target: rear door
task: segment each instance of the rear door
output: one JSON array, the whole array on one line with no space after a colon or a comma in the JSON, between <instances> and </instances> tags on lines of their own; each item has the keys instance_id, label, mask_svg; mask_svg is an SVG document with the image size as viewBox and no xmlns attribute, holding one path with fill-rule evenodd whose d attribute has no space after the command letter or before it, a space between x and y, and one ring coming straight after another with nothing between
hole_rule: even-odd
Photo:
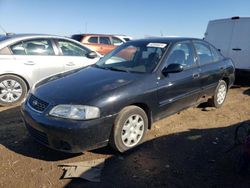
<instances>
[{"instance_id":1,"label":"rear door","mask_svg":"<svg viewBox=\"0 0 250 188\"><path fill-rule=\"evenodd\" d=\"M85 55L91 51L83 46L71 41L64 39L58 39L56 40L56 44L59 49L60 53L59 57L58 57L60 62L64 65L64 70L66 71L78 68L85 67L89 65L93 64L99 60L99 58L98 57L93 59L87 58Z\"/></svg>"},{"instance_id":2,"label":"rear door","mask_svg":"<svg viewBox=\"0 0 250 188\"><path fill-rule=\"evenodd\" d=\"M200 94L201 90L200 74L200 70L196 62L195 57L193 46L188 40L187 42L181 42L174 45L166 60L164 67L166 67L171 64L175 63L176 64L182 64L184 67L184 71L176 73L170 73L166 76L159 77L158 86L159 87L158 92L159 114L160 118L164 117L164 116L172 114L192 105L196 103Z\"/></svg>"},{"instance_id":3,"label":"rear door","mask_svg":"<svg viewBox=\"0 0 250 188\"><path fill-rule=\"evenodd\" d=\"M33 83L41 79L51 75L54 74L64 71L64 66L58 59L55 53L55 49L52 43L51 39L42 38L40 39L32 39L19 42L10 46L10 50L11 50L16 63L20 70L20 71L25 72L31 81Z\"/></svg>"},{"instance_id":4,"label":"rear door","mask_svg":"<svg viewBox=\"0 0 250 188\"><path fill-rule=\"evenodd\" d=\"M90 49L99 53L101 53L101 45L99 44L99 40L98 36L88 36L90 37L86 37L84 40L83 44L86 46Z\"/></svg>"},{"instance_id":5,"label":"rear door","mask_svg":"<svg viewBox=\"0 0 250 188\"><path fill-rule=\"evenodd\" d=\"M222 75L223 70L224 72L225 66L221 60L222 60L222 56L219 56L219 54L216 54L216 50L212 46L205 42L201 41L193 41L193 42L196 52L200 66L201 71L200 76L201 83L203 91L202 94L204 96L209 95L213 95L214 91L218 84L218 81L221 79Z\"/></svg>"},{"instance_id":6,"label":"rear door","mask_svg":"<svg viewBox=\"0 0 250 188\"><path fill-rule=\"evenodd\" d=\"M249 19L239 18L241 19L237 19L233 20L235 21L233 33L232 37L231 44L229 51L229 57L232 58L233 62L234 62L237 69L250 69L250 19Z\"/></svg>"}]
</instances>

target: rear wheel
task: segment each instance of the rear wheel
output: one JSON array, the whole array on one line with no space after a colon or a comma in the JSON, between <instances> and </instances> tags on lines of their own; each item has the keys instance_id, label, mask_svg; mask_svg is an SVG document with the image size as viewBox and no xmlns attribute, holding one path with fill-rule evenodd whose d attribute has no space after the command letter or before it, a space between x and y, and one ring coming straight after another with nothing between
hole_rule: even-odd
<instances>
[{"instance_id":1,"label":"rear wheel","mask_svg":"<svg viewBox=\"0 0 250 188\"><path fill-rule=\"evenodd\" d=\"M123 109L118 115L116 119L110 141L110 145L116 150L120 152L124 152L138 145L142 142L148 127L148 119L146 114L144 110L136 106L128 106Z\"/></svg>"},{"instance_id":2,"label":"rear wheel","mask_svg":"<svg viewBox=\"0 0 250 188\"><path fill-rule=\"evenodd\" d=\"M213 97L208 101L211 106L213 107L220 108L223 104L226 98L227 92L227 85L225 81L224 80L220 80L218 85L215 91L215 93Z\"/></svg>"},{"instance_id":3,"label":"rear wheel","mask_svg":"<svg viewBox=\"0 0 250 188\"><path fill-rule=\"evenodd\" d=\"M20 78L18 76L10 75L5 75L0 77L0 106L9 106L17 104L21 102L25 97L27 93L27 86L25 82Z\"/></svg>"}]
</instances>

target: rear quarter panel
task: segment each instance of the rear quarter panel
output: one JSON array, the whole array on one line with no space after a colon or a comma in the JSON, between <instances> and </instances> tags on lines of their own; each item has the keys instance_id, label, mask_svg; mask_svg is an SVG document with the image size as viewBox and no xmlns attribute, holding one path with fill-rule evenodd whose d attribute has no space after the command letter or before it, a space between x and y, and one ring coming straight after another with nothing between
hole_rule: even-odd
<instances>
[{"instance_id":1,"label":"rear quarter panel","mask_svg":"<svg viewBox=\"0 0 250 188\"><path fill-rule=\"evenodd\" d=\"M34 84L31 78L32 76L32 72L28 69L26 69L22 63L18 63L12 55L4 55L0 56L0 77L1 75L12 74L18 76L25 80L29 85L31 88L33 84Z\"/></svg>"}]
</instances>

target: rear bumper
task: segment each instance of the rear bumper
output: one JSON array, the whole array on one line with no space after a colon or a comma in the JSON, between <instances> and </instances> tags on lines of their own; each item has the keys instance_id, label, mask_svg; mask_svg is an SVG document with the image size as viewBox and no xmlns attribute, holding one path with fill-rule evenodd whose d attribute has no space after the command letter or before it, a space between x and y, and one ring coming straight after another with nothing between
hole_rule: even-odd
<instances>
[{"instance_id":1,"label":"rear bumper","mask_svg":"<svg viewBox=\"0 0 250 188\"><path fill-rule=\"evenodd\" d=\"M236 77L243 76L249 76L250 78L250 69L236 69L235 72Z\"/></svg>"},{"instance_id":2,"label":"rear bumper","mask_svg":"<svg viewBox=\"0 0 250 188\"><path fill-rule=\"evenodd\" d=\"M25 125L31 136L35 138L40 143L49 147L53 149L71 153L79 153L86 150L95 149L107 145L109 140L110 135L112 130L112 126L116 115L108 117L93 120L83 121L75 121L64 119L51 117L45 114L42 114L34 111L27 105L23 103L21 110L23 118Z\"/></svg>"}]
</instances>

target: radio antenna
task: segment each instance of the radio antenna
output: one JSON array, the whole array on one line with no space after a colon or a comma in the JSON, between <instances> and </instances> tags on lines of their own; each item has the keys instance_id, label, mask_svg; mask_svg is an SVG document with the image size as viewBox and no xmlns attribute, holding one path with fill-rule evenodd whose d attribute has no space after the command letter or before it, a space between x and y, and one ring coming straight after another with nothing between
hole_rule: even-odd
<instances>
[{"instance_id":1,"label":"radio antenna","mask_svg":"<svg viewBox=\"0 0 250 188\"><path fill-rule=\"evenodd\" d=\"M0 29L7 35L8 34L4 28L0 25Z\"/></svg>"}]
</instances>

